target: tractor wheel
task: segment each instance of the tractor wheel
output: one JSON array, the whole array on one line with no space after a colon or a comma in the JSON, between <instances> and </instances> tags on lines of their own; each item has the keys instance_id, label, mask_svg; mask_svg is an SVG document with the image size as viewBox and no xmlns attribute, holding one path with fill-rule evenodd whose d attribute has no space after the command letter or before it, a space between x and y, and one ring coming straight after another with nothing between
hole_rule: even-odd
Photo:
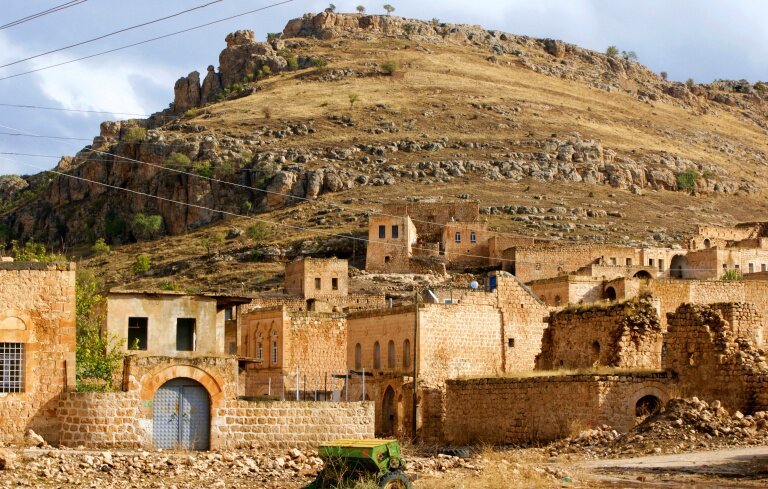
<instances>
[{"instance_id":1,"label":"tractor wheel","mask_svg":"<svg viewBox=\"0 0 768 489\"><path fill-rule=\"evenodd\" d=\"M410 480L406 474L399 470L390 472L381 477L379 481L379 487L383 489L412 489L412 485Z\"/></svg>"}]
</instances>

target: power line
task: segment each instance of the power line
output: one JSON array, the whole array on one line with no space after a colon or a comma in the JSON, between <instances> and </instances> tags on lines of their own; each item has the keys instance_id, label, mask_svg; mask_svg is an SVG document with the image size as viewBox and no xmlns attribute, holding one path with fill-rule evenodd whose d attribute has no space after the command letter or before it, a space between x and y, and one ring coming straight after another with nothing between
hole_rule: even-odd
<instances>
[{"instance_id":1,"label":"power line","mask_svg":"<svg viewBox=\"0 0 768 489\"><path fill-rule=\"evenodd\" d=\"M69 109L52 107L48 107L32 105L11 104L5 103L0 103L0 106L5 107L31 109L46 110L67 112L86 113L95 114L118 115L133 116L149 118L152 115L135 113L128 113L108 111L85 110L81 109Z\"/></svg>"},{"instance_id":2,"label":"power line","mask_svg":"<svg viewBox=\"0 0 768 489\"><path fill-rule=\"evenodd\" d=\"M106 34L70 45L52 50L15 61L1 65L0 68L7 67L21 63L44 56L66 50L110 37L119 34L143 27L179 16L194 11L202 9L214 4L223 2L225 0L215 0L208 3L184 10L164 17L125 28Z\"/></svg>"},{"instance_id":3,"label":"power line","mask_svg":"<svg viewBox=\"0 0 768 489\"><path fill-rule=\"evenodd\" d=\"M293 2L294 0L284 0L279 2L238 14L196 26L153 38L90 55L59 63L3 77L0 78L0 81L18 77L29 74L38 72L92 58L123 50L181 34L199 29L230 20Z\"/></svg>"},{"instance_id":4,"label":"power line","mask_svg":"<svg viewBox=\"0 0 768 489\"><path fill-rule=\"evenodd\" d=\"M18 133L0 132L0 135L9 136L25 137L34 138L39 138L59 140L66 140L87 141L91 141L91 139L84 138L64 137L56 136L34 135L24 134Z\"/></svg>"},{"instance_id":5,"label":"power line","mask_svg":"<svg viewBox=\"0 0 768 489\"><path fill-rule=\"evenodd\" d=\"M2 30L19 25L44 16L79 5L86 2L88 0L73 0L57 6L56 6L44 11L29 15L29 16L10 22L0 26L0 30Z\"/></svg>"}]
</instances>

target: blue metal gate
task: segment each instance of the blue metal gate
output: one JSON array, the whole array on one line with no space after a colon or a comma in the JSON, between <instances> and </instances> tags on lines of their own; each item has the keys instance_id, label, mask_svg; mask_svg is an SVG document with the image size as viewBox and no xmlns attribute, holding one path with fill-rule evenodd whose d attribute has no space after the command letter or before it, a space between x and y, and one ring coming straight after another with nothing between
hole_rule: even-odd
<instances>
[{"instance_id":1,"label":"blue metal gate","mask_svg":"<svg viewBox=\"0 0 768 489\"><path fill-rule=\"evenodd\" d=\"M156 448L165 449L192 450L209 450L210 424L210 396L202 385L192 379L180 378L169 381L159 388L154 397L153 408L154 444Z\"/></svg>"}]
</instances>

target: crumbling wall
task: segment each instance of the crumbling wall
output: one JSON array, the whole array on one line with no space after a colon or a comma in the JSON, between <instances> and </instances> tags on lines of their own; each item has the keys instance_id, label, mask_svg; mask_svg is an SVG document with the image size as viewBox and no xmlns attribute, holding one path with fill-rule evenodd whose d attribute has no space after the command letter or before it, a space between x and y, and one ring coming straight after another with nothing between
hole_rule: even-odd
<instances>
[{"instance_id":1,"label":"crumbling wall","mask_svg":"<svg viewBox=\"0 0 768 489\"><path fill-rule=\"evenodd\" d=\"M668 314L668 331L666 337L666 367L679 376L680 397L697 396L709 402L719 400L728 409L750 413L768 408L766 392L768 388L768 368L763 357L750 338L751 331L760 327L764 317L749 303L726 303L709 305L682 304L675 313Z\"/></svg>"},{"instance_id":2,"label":"crumbling wall","mask_svg":"<svg viewBox=\"0 0 768 489\"><path fill-rule=\"evenodd\" d=\"M66 263L45 263L1 262L0 267L0 343L23 345L21 392L0 392L0 443L19 443L28 429L32 429L53 445L59 442L58 396L75 387L75 265ZM4 390L15 390L6 385Z\"/></svg>"},{"instance_id":3,"label":"crumbling wall","mask_svg":"<svg viewBox=\"0 0 768 489\"><path fill-rule=\"evenodd\" d=\"M579 369L603 366L622 368L634 368L657 369L662 367L662 350L663 338L658 314L652 303L645 301L623 303L607 307L598 306L582 309L572 309L554 313L550 316L549 325L542 339L542 353L537 359L536 368L540 370L569 369Z\"/></svg>"},{"instance_id":4,"label":"crumbling wall","mask_svg":"<svg viewBox=\"0 0 768 489\"><path fill-rule=\"evenodd\" d=\"M487 443L494 444L512 444L528 442L545 442L568 436L576 432L606 424L621 432L629 431L636 423L636 402L649 394L666 403L671 377L665 373L636 374L602 376L592 375L558 376L523 378L495 378L448 380L445 401L446 407L444 437L446 443L459 444Z\"/></svg>"}]
</instances>

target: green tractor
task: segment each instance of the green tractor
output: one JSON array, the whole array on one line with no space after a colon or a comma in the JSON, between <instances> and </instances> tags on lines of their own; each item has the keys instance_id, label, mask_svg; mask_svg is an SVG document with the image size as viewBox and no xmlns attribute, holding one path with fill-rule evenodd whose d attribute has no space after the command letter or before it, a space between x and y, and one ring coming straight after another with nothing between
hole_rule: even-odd
<instances>
[{"instance_id":1,"label":"green tractor","mask_svg":"<svg viewBox=\"0 0 768 489\"><path fill-rule=\"evenodd\" d=\"M396 440L386 440L373 439L369 440L340 440L322 445L319 450L319 456L324 462L324 468L318 475L315 481L304 489L323 489L353 487L354 483L362 479L376 479L379 487L385 489L412 489L412 483L404 471L405 465L399 444Z\"/></svg>"}]
</instances>

